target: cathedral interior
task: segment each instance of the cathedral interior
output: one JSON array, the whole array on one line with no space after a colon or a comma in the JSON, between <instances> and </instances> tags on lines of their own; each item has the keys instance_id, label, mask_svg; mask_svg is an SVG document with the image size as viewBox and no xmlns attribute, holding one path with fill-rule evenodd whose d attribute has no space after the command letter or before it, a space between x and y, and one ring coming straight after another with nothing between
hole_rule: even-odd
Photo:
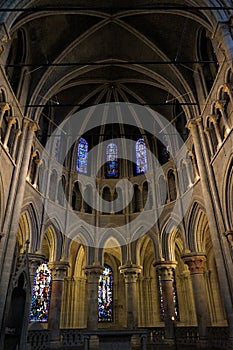
<instances>
[{"instance_id":1,"label":"cathedral interior","mask_svg":"<svg viewBox=\"0 0 233 350\"><path fill-rule=\"evenodd\" d=\"M79 349L88 350L137 350L232 349L233 343L233 95L233 0L136 0L132 2L127 0L1 0L0 5L0 281L0 350L19 350Z\"/></svg>"}]
</instances>

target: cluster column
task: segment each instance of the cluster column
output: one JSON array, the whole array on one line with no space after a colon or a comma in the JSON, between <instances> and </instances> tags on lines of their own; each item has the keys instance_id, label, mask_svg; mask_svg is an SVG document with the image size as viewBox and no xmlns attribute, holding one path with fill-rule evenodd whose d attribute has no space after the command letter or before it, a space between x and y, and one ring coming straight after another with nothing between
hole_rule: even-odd
<instances>
[{"instance_id":1,"label":"cluster column","mask_svg":"<svg viewBox=\"0 0 233 350\"><path fill-rule=\"evenodd\" d=\"M166 339L174 339L174 322L176 315L175 311L174 298L174 269L176 268L177 262L175 261L161 261L154 264L157 273L160 279L162 289L164 305L164 313L165 331L165 335Z\"/></svg>"},{"instance_id":2,"label":"cluster column","mask_svg":"<svg viewBox=\"0 0 233 350\"><path fill-rule=\"evenodd\" d=\"M120 273L123 274L125 282L126 307L126 318L127 328L136 328L138 325L138 278L142 270L142 267L131 263L127 263L129 264L124 265L119 268L120 269Z\"/></svg>"},{"instance_id":3,"label":"cluster column","mask_svg":"<svg viewBox=\"0 0 233 350\"><path fill-rule=\"evenodd\" d=\"M50 301L49 319L48 326L51 331L52 339L55 339L59 337L60 322L62 301L63 293L64 279L67 273L67 270L69 266L69 263L65 261L57 261L48 264L51 270L52 276L52 289Z\"/></svg>"},{"instance_id":4,"label":"cluster column","mask_svg":"<svg viewBox=\"0 0 233 350\"><path fill-rule=\"evenodd\" d=\"M198 325L200 338L205 339L207 335L207 328L210 324L210 316L207 299L208 301L204 275L204 267L206 260L206 258L204 254L189 253L191 254L186 254L182 256L184 263L188 265L190 272L193 289L196 311Z\"/></svg>"}]
</instances>

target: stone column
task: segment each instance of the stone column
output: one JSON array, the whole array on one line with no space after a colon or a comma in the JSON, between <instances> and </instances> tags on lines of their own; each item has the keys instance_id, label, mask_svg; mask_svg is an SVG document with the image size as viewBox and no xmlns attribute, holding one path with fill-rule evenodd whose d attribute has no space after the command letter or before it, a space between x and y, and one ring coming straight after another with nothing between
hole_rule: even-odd
<instances>
[{"instance_id":1,"label":"stone column","mask_svg":"<svg viewBox=\"0 0 233 350\"><path fill-rule=\"evenodd\" d=\"M165 333L165 338L169 340L169 339L173 340L175 336L174 331L174 321L176 318L175 308L174 301L174 269L176 268L177 262L175 261L159 261L154 264L155 267L160 279L164 301L164 311Z\"/></svg>"},{"instance_id":2,"label":"stone column","mask_svg":"<svg viewBox=\"0 0 233 350\"><path fill-rule=\"evenodd\" d=\"M185 165L187 174L188 182L188 187L191 187L192 185L192 179L190 171L190 160L188 159L184 159L184 161L183 161Z\"/></svg>"},{"instance_id":3,"label":"stone column","mask_svg":"<svg viewBox=\"0 0 233 350\"><path fill-rule=\"evenodd\" d=\"M208 300L205 282L204 275L204 267L206 260L206 255L199 253L190 253L182 256L184 263L188 265L190 272L193 290L194 298L196 309L196 313L199 331L200 339L205 339L207 335L207 328L210 324L210 314L208 304Z\"/></svg>"},{"instance_id":4,"label":"stone column","mask_svg":"<svg viewBox=\"0 0 233 350\"><path fill-rule=\"evenodd\" d=\"M66 275L68 267L69 267L69 263L64 261L55 261L57 262L52 262L48 264L52 274L52 288L50 300L49 319L48 323L48 327L51 332L52 340L54 339L58 339L59 337L60 323L61 311L63 292L64 279Z\"/></svg>"},{"instance_id":5,"label":"stone column","mask_svg":"<svg viewBox=\"0 0 233 350\"><path fill-rule=\"evenodd\" d=\"M18 145L18 141L19 137L21 134L22 133L21 130L17 130L15 137L14 144L12 152L12 159L15 160L17 147Z\"/></svg>"},{"instance_id":6,"label":"stone column","mask_svg":"<svg viewBox=\"0 0 233 350\"><path fill-rule=\"evenodd\" d=\"M40 159L36 159L38 160L35 160L36 165L36 169L34 178L33 182L33 186L36 188L38 187L37 184L39 172L39 169L42 163L42 160Z\"/></svg>"},{"instance_id":7,"label":"stone column","mask_svg":"<svg viewBox=\"0 0 233 350\"><path fill-rule=\"evenodd\" d=\"M87 312L88 312L87 317L87 326L88 330L96 330L98 327L98 290L99 280L100 276L104 269L105 268L97 263L95 263L92 265L86 266L85 271L85 273L87 277L87 282L86 286L87 288L86 292Z\"/></svg>"},{"instance_id":8,"label":"stone column","mask_svg":"<svg viewBox=\"0 0 233 350\"><path fill-rule=\"evenodd\" d=\"M130 262L120 267L120 273L123 274L125 282L126 307L126 316L127 328L132 329L136 328L138 325L138 282L138 278L142 270L142 266L135 265Z\"/></svg>"},{"instance_id":9,"label":"stone column","mask_svg":"<svg viewBox=\"0 0 233 350\"><path fill-rule=\"evenodd\" d=\"M223 234L225 232L224 228L223 219L221 213L221 204L216 190L214 176L212 172L212 169L209 164L206 152L206 148L204 145L205 141L200 117L193 120L190 120L188 124L191 131L195 148L199 168L200 172L202 191L211 235L219 281L221 287L220 291L223 297L228 324L230 337L233 338L233 324L232 301L232 287L231 289L232 281L232 260L229 254L229 245L222 238L226 240Z\"/></svg>"},{"instance_id":10,"label":"stone column","mask_svg":"<svg viewBox=\"0 0 233 350\"><path fill-rule=\"evenodd\" d=\"M199 173L196 161L196 158L193 152L191 151L189 151L189 155L191 158L194 171L194 181L197 181L199 178Z\"/></svg>"},{"instance_id":11,"label":"stone column","mask_svg":"<svg viewBox=\"0 0 233 350\"><path fill-rule=\"evenodd\" d=\"M6 118L8 123L6 133L4 139L3 145L6 149L7 147L7 146L11 130L12 126L12 125L16 123L16 118L14 117L8 117Z\"/></svg>"},{"instance_id":12,"label":"stone column","mask_svg":"<svg viewBox=\"0 0 233 350\"><path fill-rule=\"evenodd\" d=\"M209 118L210 120L213 124L214 128L218 143L217 148L218 149L219 149L222 143L222 141L220 133L218 124L217 119L218 121L218 115L210 115Z\"/></svg>"},{"instance_id":13,"label":"stone column","mask_svg":"<svg viewBox=\"0 0 233 350\"><path fill-rule=\"evenodd\" d=\"M229 230L225 232L225 237L226 235L229 244L232 250L233 248L233 231L231 230Z\"/></svg>"},{"instance_id":14,"label":"stone column","mask_svg":"<svg viewBox=\"0 0 233 350\"><path fill-rule=\"evenodd\" d=\"M226 92L228 94L230 101L233 107L233 84L225 83L227 84L224 84L223 88L223 92Z\"/></svg>"},{"instance_id":15,"label":"stone column","mask_svg":"<svg viewBox=\"0 0 233 350\"><path fill-rule=\"evenodd\" d=\"M24 197L25 183L29 160L31 147L34 134L38 124L26 118L24 120L21 140L17 157L17 165L14 170L11 182L11 186L7 201L7 208L9 208L4 218L2 231L3 233L0 245L0 286L1 284L0 293L0 326L2 323L7 294L8 286L12 270L12 264L16 241L16 235L18 228L19 220L21 213L21 209Z\"/></svg>"},{"instance_id":16,"label":"stone column","mask_svg":"<svg viewBox=\"0 0 233 350\"><path fill-rule=\"evenodd\" d=\"M9 104L5 102L1 102L0 105L0 128L1 128L4 115L6 111L10 110L10 108ZM0 136L1 138L1 134Z\"/></svg>"},{"instance_id":17,"label":"stone column","mask_svg":"<svg viewBox=\"0 0 233 350\"><path fill-rule=\"evenodd\" d=\"M211 128L206 128L204 131L204 132L206 135L210 151L210 156L213 157L214 153L213 145L212 142L211 138L210 133Z\"/></svg>"},{"instance_id":18,"label":"stone column","mask_svg":"<svg viewBox=\"0 0 233 350\"><path fill-rule=\"evenodd\" d=\"M228 134L230 131L230 129L227 119L224 108L226 101L222 100L219 100L215 102L215 108L219 110L223 119L225 127L226 127L226 133Z\"/></svg>"}]
</instances>

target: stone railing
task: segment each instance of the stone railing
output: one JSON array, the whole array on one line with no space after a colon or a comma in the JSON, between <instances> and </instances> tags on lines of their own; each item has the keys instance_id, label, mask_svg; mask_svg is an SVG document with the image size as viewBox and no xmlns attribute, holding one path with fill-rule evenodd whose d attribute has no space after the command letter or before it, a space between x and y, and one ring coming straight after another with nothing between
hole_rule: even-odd
<instances>
[{"instance_id":1,"label":"stone railing","mask_svg":"<svg viewBox=\"0 0 233 350\"><path fill-rule=\"evenodd\" d=\"M230 344L228 338L229 340L229 332L227 327L208 327L208 341L210 348L228 349L232 349L233 348L233 344Z\"/></svg>"},{"instance_id":2,"label":"stone railing","mask_svg":"<svg viewBox=\"0 0 233 350\"><path fill-rule=\"evenodd\" d=\"M194 344L198 343L199 339L198 327L176 327L175 330L175 334L176 342L180 344Z\"/></svg>"},{"instance_id":3,"label":"stone railing","mask_svg":"<svg viewBox=\"0 0 233 350\"><path fill-rule=\"evenodd\" d=\"M29 349L32 350L46 350L50 349L50 332L47 330L30 330L32 331L28 331L27 342L29 345Z\"/></svg>"},{"instance_id":4,"label":"stone railing","mask_svg":"<svg viewBox=\"0 0 233 350\"><path fill-rule=\"evenodd\" d=\"M80 330L72 329L61 329L60 333L61 339L61 343L62 347L73 347L78 348L78 347L86 349L88 349L88 342L89 338L88 334L84 334L84 331Z\"/></svg>"},{"instance_id":5,"label":"stone railing","mask_svg":"<svg viewBox=\"0 0 233 350\"><path fill-rule=\"evenodd\" d=\"M165 328L163 327L155 327L157 328L152 328L148 329L148 333L147 342L149 344L164 344L165 334Z\"/></svg>"},{"instance_id":6,"label":"stone railing","mask_svg":"<svg viewBox=\"0 0 233 350\"><path fill-rule=\"evenodd\" d=\"M156 327L154 328L144 328L132 330L109 330L99 329L95 331L90 331L82 329L60 329L60 340L57 341L56 349L63 350L69 349L82 350L89 350L89 343L92 336L97 336L100 342L109 343L109 349L124 342L130 349L130 342L132 349L137 349L144 350L153 349L157 346L162 346L167 344L167 340L165 337L165 327ZM200 341L197 327L174 327L175 335L174 342L176 345L177 349L183 349L187 347L193 346L197 349ZM229 333L227 327L209 327L206 348L210 349L214 348L216 349L227 350L232 348L232 344L229 343ZM29 330L27 340L28 350L50 350L50 332L47 330Z\"/></svg>"}]
</instances>

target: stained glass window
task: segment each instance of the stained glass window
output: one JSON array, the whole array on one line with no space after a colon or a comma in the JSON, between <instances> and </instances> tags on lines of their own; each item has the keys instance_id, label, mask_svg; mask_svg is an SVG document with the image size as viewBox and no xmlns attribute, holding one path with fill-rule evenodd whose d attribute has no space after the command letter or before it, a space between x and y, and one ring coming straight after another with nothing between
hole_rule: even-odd
<instances>
[{"instance_id":1,"label":"stained glass window","mask_svg":"<svg viewBox=\"0 0 233 350\"><path fill-rule=\"evenodd\" d=\"M117 145L113 143L111 143L107 145L106 152L106 156L107 176L112 177L117 177L118 175L118 152Z\"/></svg>"},{"instance_id":2,"label":"stained glass window","mask_svg":"<svg viewBox=\"0 0 233 350\"><path fill-rule=\"evenodd\" d=\"M137 140L136 145L136 173L138 174L147 172L147 157L146 146L143 138L141 138Z\"/></svg>"},{"instance_id":3,"label":"stained glass window","mask_svg":"<svg viewBox=\"0 0 233 350\"><path fill-rule=\"evenodd\" d=\"M30 322L48 322L49 305L51 290L51 273L46 262L44 262L37 268L34 280L34 285L32 295L31 307L30 312Z\"/></svg>"},{"instance_id":4,"label":"stained glass window","mask_svg":"<svg viewBox=\"0 0 233 350\"><path fill-rule=\"evenodd\" d=\"M112 322L113 320L113 304L112 300L113 278L113 273L111 267L107 266L106 264L104 270L99 280L98 293L98 321L101 322Z\"/></svg>"},{"instance_id":5,"label":"stained glass window","mask_svg":"<svg viewBox=\"0 0 233 350\"><path fill-rule=\"evenodd\" d=\"M77 172L82 173L87 173L87 169L88 151L88 143L84 138L80 138L78 146L77 159L77 163L76 168Z\"/></svg>"},{"instance_id":6,"label":"stained glass window","mask_svg":"<svg viewBox=\"0 0 233 350\"><path fill-rule=\"evenodd\" d=\"M161 277L162 276L158 275L158 285L159 289L160 305L160 316L162 321L166 320L165 319L165 297L162 285ZM172 285L173 283L173 295L174 311L176 320L180 319L179 318L179 310L177 294L175 276L175 272L173 269Z\"/></svg>"}]
</instances>

